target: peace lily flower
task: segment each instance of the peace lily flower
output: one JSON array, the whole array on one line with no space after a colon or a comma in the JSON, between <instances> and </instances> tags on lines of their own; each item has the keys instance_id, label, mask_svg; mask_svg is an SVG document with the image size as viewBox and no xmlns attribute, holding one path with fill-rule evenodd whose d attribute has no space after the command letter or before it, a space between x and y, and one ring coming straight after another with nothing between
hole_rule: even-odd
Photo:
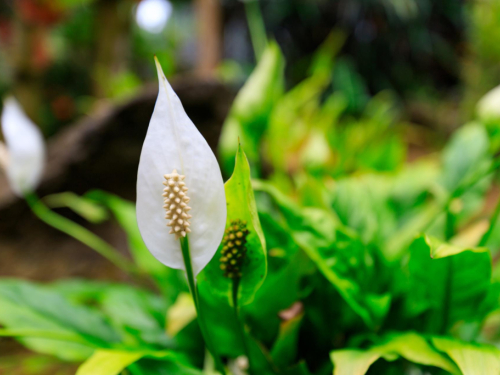
<instances>
[{"instance_id":1,"label":"peace lily flower","mask_svg":"<svg viewBox=\"0 0 500 375\"><path fill-rule=\"evenodd\" d=\"M485 120L491 120L500 119L500 86L497 87L488 92L486 95L484 95L477 105L477 111L480 119Z\"/></svg>"},{"instance_id":2,"label":"peace lily flower","mask_svg":"<svg viewBox=\"0 0 500 375\"><path fill-rule=\"evenodd\" d=\"M137 186L137 218L140 231L146 245L152 254L162 263L172 268L186 270L182 252L180 239L188 236L191 262L194 275L198 274L214 256L223 236L226 219L226 203L222 175L215 156L206 141L186 114L180 101L167 80L157 59L155 58L159 81L159 92L140 158Z\"/></svg>"},{"instance_id":3,"label":"peace lily flower","mask_svg":"<svg viewBox=\"0 0 500 375\"><path fill-rule=\"evenodd\" d=\"M12 189L15 194L22 197L35 190L40 181L45 163L46 152L45 151L45 144L41 133L37 126L28 118L17 101L12 97L8 97L4 102L1 118L1 123L3 135L6 143L4 144L0 142L0 165L6 172L7 178Z\"/></svg>"}]
</instances>

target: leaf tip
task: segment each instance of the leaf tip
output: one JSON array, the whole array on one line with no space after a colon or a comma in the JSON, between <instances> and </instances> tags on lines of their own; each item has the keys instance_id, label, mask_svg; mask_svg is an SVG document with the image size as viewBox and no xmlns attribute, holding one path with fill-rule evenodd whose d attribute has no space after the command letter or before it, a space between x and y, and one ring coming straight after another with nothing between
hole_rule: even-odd
<instances>
[{"instance_id":1,"label":"leaf tip","mask_svg":"<svg viewBox=\"0 0 500 375\"><path fill-rule=\"evenodd\" d=\"M162 78L163 79L166 80L166 78L164 74L160 63L156 55L154 55L154 59L158 75L160 82Z\"/></svg>"}]
</instances>

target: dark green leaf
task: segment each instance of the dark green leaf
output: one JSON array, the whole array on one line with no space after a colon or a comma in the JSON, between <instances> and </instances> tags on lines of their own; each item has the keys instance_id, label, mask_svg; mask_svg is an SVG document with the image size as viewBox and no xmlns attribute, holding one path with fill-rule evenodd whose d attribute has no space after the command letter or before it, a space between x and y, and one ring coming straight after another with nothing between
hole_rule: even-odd
<instances>
[{"instance_id":1,"label":"dark green leaf","mask_svg":"<svg viewBox=\"0 0 500 375\"><path fill-rule=\"evenodd\" d=\"M285 219L295 241L307 254L323 274L336 288L350 306L364 321L369 326L375 326L379 324L387 312L390 304L390 296L386 294L371 292L375 286L370 276L373 272L374 259L369 250L351 233L343 229L338 221L331 212L314 208L301 209L271 185L257 180L254 184L256 189L267 192L275 201L279 207Z\"/></svg>"},{"instance_id":2,"label":"dark green leaf","mask_svg":"<svg viewBox=\"0 0 500 375\"><path fill-rule=\"evenodd\" d=\"M425 312L424 319L418 318L426 330L437 333L446 331L456 322L473 320L477 318L476 311L486 297L490 289L491 281L491 259L488 250L484 248L466 248L445 243L433 237L422 235L413 242L410 248L411 255L409 263L410 283L409 295L407 301L407 310L413 315L419 315Z\"/></svg>"}]
</instances>

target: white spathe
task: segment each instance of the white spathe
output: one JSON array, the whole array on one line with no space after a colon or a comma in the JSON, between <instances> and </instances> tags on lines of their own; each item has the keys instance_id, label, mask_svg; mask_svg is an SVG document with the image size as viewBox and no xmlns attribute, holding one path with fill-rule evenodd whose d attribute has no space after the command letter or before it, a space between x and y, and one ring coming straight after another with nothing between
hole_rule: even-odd
<instances>
[{"instance_id":1,"label":"white spathe","mask_svg":"<svg viewBox=\"0 0 500 375\"><path fill-rule=\"evenodd\" d=\"M23 111L18 102L12 96L4 100L1 122L3 135L6 143L0 151L2 154L0 161L5 169L8 181L15 194L21 197L35 190L39 183L45 166L46 154L45 144L40 130L28 117Z\"/></svg>"},{"instance_id":2,"label":"white spathe","mask_svg":"<svg viewBox=\"0 0 500 375\"><path fill-rule=\"evenodd\" d=\"M172 268L185 270L180 242L174 234L169 234L170 229L167 225L169 221L165 217L163 190L166 173L170 174L175 170L185 177L185 186L189 189L190 207L190 231L188 235L193 272L196 276L207 264L215 254L223 236L226 219L226 204L223 180L219 166L215 156L206 141L186 114L180 101L167 80L157 60L155 58L159 80L159 93L143 146L139 164L137 186L137 215L138 225L143 239L150 252L162 263Z\"/></svg>"},{"instance_id":3,"label":"white spathe","mask_svg":"<svg viewBox=\"0 0 500 375\"><path fill-rule=\"evenodd\" d=\"M481 100L477 103L477 112L480 119L485 120L489 120L500 119L500 86L496 87L483 96Z\"/></svg>"}]
</instances>

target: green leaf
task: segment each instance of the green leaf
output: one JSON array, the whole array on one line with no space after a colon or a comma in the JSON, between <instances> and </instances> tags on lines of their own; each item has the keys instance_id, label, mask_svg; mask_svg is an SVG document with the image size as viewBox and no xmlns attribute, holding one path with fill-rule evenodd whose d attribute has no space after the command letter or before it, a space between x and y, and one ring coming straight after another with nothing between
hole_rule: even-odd
<instances>
[{"instance_id":1,"label":"green leaf","mask_svg":"<svg viewBox=\"0 0 500 375\"><path fill-rule=\"evenodd\" d=\"M259 159L258 153L261 138L267 126L267 119L276 101L283 94L284 78L284 58L278 45L274 42L270 42L256 68L238 94L234 102L229 115L224 123L219 145L219 153L223 170L226 174L230 174L234 168L234 156L238 149L239 137L242 144L249 152L248 157L253 166Z\"/></svg>"},{"instance_id":2,"label":"green leaf","mask_svg":"<svg viewBox=\"0 0 500 375\"><path fill-rule=\"evenodd\" d=\"M432 342L436 348L448 354L456 363L464 375L483 375L496 374L500 373L500 350L492 346L486 345L479 345L466 343L451 339L434 337L432 338Z\"/></svg>"},{"instance_id":3,"label":"green leaf","mask_svg":"<svg viewBox=\"0 0 500 375\"><path fill-rule=\"evenodd\" d=\"M85 305L99 304L102 298L102 294L115 285L113 283L83 279L66 279L51 283L49 288L53 291L61 295L66 300L78 305Z\"/></svg>"},{"instance_id":4,"label":"green leaf","mask_svg":"<svg viewBox=\"0 0 500 375\"><path fill-rule=\"evenodd\" d=\"M346 38L345 34L339 30L335 31L332 31L315 53L309 69L311 76L325 76L326 81L332 73L335 57L343 46Z\"/></svg>"},{"instance_id":5,"label":"green leaf","mask_svg":"<svg viewBox=\"0 0 500 375\"><path fill-rule=\"evenodd\" d=\"M371 365L381 357L389 361L395 361L398 357L402 357L410 361L422 365L438 367L447 371L453 374L461 374L456 366L444 356L432 348L432 346L421 336L412 332L407 333L395 334L388 335L382 344L373 346L367 350L351 349L344 349L331 352L331 359L334 364L334 375L364 375L368 370Z\"/></svg>"},{"instance_id":6,"label":"green leaf","mask_svg":"<svg viewBox=\"0 0 500 375\"><path fill-rule=\"evenodd\" d=\"M135 207L134 203L122 199L115 195L98 190L94 190L86 194L87 197L106 206L112 211L121 227L125 230L131 251L135 261L142 270L155 274L164 272L165 267L153 257L144 244L137 225Z\"/></svg>"},{"instance_id":7,"label":"green leaf","mask_svg":"<svg viewBox=\"0 0 500 375\"><path fill-rule=\"evenodd\" d=\"M115 217L121 227L126 233L129 247L135 262L142 271L153 276L157 282L159 288L163 291L165 296L172 298L168 301L173 303L179 291L186 287L183 278L182 273L164 266L150 253L145 244L139 231L136 218L135 204L112 194L99 190L94 190L86 194L86 197L102 204L109 208Z\"/></svg>"},{"instance_id":8,"label":"green leaf","mask_svg":"<svg viewBox=\"0 0 500 375\"><path fill-rule=\"evenodd\" d=\"M303 362L300 363L288 369L283 372L284 375L312 375L307 367L307 365Z\"/></svg>"},{"instance_id":9,"label":"green leaf","mask_svg":"<svg viewBox=\"0 0 500 375\"><path fill-rule=\"evenodd\" d=\"M143 352L130 352L114 350L108 350L102 349L97 351L77 369L76 375L117 375L129 365L137 361L146 354Z\"/></svg>"},{"instance_id":10,"label":"green leaf","mask_svg":"<svg viewBox=\"0 0 500 375\"><path fill-rule=\"evenodd\" d=\"M244 307L244 312L245 320L249 323L252 328L252 335L263 342L269 343L274 341L279 332L281 321L278 314L279 311L289 308L293 303L304 297L301 292L304 287L301 282L305 276L309 275L316 270L313 264L302 251L295 251L289 258L279 259L279 262L286 262L285 264L269 273L262 287L257 291L254 302ZM272 256L268 259L272 260Z\"/></svg>"},{"instance_id":11,"label":"green leaf","mask_svg":"<svg viewBox=\"0 0 500 375\"><path fill-rule=\"evenodd\" d=\"M148 346L154 347L156 344L166 348L172 342L165 333L165 312L167 309L167 305L163 299L149 292L131 287L126 285L117 285L104 291L101 298L101 305L103 310L109 318L116 330L120 332L123 338L121 342L132 347L139 347L148 348Z\"/></svg>"},{"instance_id":12,"label":"green leaf","mask_svg":"<svg viewBox=\"0 0 500 375\"><path fill-rule=\"evenodd\" d=\"M69 208L90 222L95 223L100 223L108 218L108 213L105 208L97 204L93 200L79 196L71 192L65 192L63 193L49 195L44 197L43 200L48 207L53 208L58 208L65 207Z\"/></svg>"},{"instance_id":13,"label":"green leaf","mask_svg":"<svg viewBox=\"0 0 500 375\"><path fill-rule=\"evenodd\" d=\"M279 368L285 368L293 363L297 354L298 339L299 331L303 316L303 314L300 314L287 321L283 321L280 326L280 331L271 351L271 356L274 364Z\"/></svg>"},{"instance_id":14,"label":"green leaf","mask_svg":"<svg viewBox=\"0 0 500 375\"><path fill-rule=\"evenodd\" d=\"M60 340L69 342L74 343L78 343L87 346L93 346L93 344L87 340L77 333L69 332L58 331L38 329L0 329L0 337L19 337L42 338L54 340Z\"/></svg>"},{"instance_id":15,"label":"green leaf","mask_svg":"<svg viewBox=\"0 0 500 375\"><path fill-rule=\"evenodd\" d=\"M443 185L450 191L457 187L464 179L471 177L476 171L489 165L491 160L489 153L489 141L487 132L483 126L475 123L471 123L460 128L454 135L444 150L442 155L443 169Z\"/></svg>"},{"instance_id":16,"label":"green leaf","mask_svg":"<svg viewBox=\"0 0 500 375\"><path fill-rule=\"evenodd\" d=\"M254 181L254 186L256 190L264 191L272 197L279 207L287 223L295 242L303 249L323 274L337 289L342 296L351 307L363 320L369 327L378 326L388 310L391 298L388 294L383 294L373 289L378 286L373 281L379 279L375 272L373 255L357 237L345 230L331 212L315 208L309 208L301 209L280 192L273 186L262 181Z\"/></svg>"},{"instance_id":17,"label":"green leaf","mask_svg":"<svg viewBox=\"0 0 500 375\"><path fill-rule=\"evenodd\" d=\"M332 206L337 214L341 222L350 228L354 229L365 243L375 242L376 243L381 243L392 234L395 232L396 224L396 219L394 214L391 210L390 203L388 199L390 186L390 182L382 176L371 174L364 174L366 175L355 176L338 180L333 189L333 197Z\"/></svg>"},{"instance_id":18,"label":"green leaf","mask_svg":"<svg viewBox=\"0 0 500 375\"><path fill-rule=\"evenodd\" d=\"M409 296L407 300L407 311L414 315L419 315L424 312L426 313L423 317L419 317L419 323L424 325L423 329L435 333L444 332L458 321L469 321L477 319L477 308L487 296L491 286L491 259L487 248L467 248L444 243L436 238L425 235L421 235L410 245L410 254L409 269L410 281Z\"/></svg>"},{"instance_id":19,"label":"green leaf","mask_svg":"<svg viewBox=\"0 0 500 375\"><path fill-rule=\"evenodd\" d=\"M322 74L309 77L284 95L275 105L269 117L269 125L266 134L266 148L267 152L266 156L275 171L287 171L287 164L290 154L294 154L304 141L304 137L308 134L308 120L316 113L320 102L321 95L329 83L329 79Z\"/></svg>"},{"instance_id":20,"label":"green leaf","mask_svg":"<svg viewBox=\"0 0 500 375\"><path fill-rule=\"evenodd\" d=\"M251 302L256 292L262 284L266 276L267 270L267 260L265 238L260 224L250 177L250 168L244 152L240 146L236 156L235 169L231 178L226 182L225 187L227 206L227 220L226 227L230 227L235 220L245 222L249 233L246 239L246 255L241 270L241 276L238 286L238 304L243 305ZM210 287L211 291L227 297L232 302L233 283L235 279L225 277L221 268L222 244L215 255L199 276L200 285L206 282Z\"/></svg>"},{"instance_id":21,"label":"green leaf","mask_svg":"<svg viewBox=\"0 0 500 375\"><path fill-rule=\"evenodd\" d=\"M144 358L128 367L133 370L132 374L149 375L203 375L205 373L182 360L183 359L172 356L172 358L167 357L163 359L159 358Z\"/></svg>"},{"instance_id":22,"label":"green leaf","mask_svg":"<svg viewBox=\"0 0 500 375\"><path fill-rule=\"evenodd\" d=\"M362 77L357 71L355 66L352 60L345 57L343 57L338 59L333 76L333 86L335 90L343 93L348 101L348 110L351 112L358 112L365 106L369 99L368 90Z\"/></svg>"},{"instance_id":23,"label":"green leaf","mask_svg":"<svg viewBox=\"0 0 500 375\"><path fill-rule=\"evenodd\" d=\"M0 323L10 330L23 330L52 331L55 337L60 335L58 339L31 337L20 338L24 345L31 349L40 353L51 354L66 360L81 360L87 358L92 352L94 346L106 347L119 341L120 337L104 319L100 313L90 308L74 305L65 300L61 295L46 288L22 281L10 280L1 280L0 285ZM81 337L82 344L63 340L65 335L72 337Z\"/></svg>"},{"instance_id":24,"label":"green leaf","mask_svg":"<svg viewBox=\"0 0 500 375\"><path fill-rule=\"evenodd\" d=\"M181 374L201 374L198 370L191 368L184 355L169 351L130 351L101 349L94 352L92 356L79 367L76 375L117 375L126 368L130 366L135 368L139 368L145 372L151 367L148 364L160 365L164 370L169 369L166 373L170 375ZM164 373L158 370L155 375Z\"/></svg>"}]
</instances>

